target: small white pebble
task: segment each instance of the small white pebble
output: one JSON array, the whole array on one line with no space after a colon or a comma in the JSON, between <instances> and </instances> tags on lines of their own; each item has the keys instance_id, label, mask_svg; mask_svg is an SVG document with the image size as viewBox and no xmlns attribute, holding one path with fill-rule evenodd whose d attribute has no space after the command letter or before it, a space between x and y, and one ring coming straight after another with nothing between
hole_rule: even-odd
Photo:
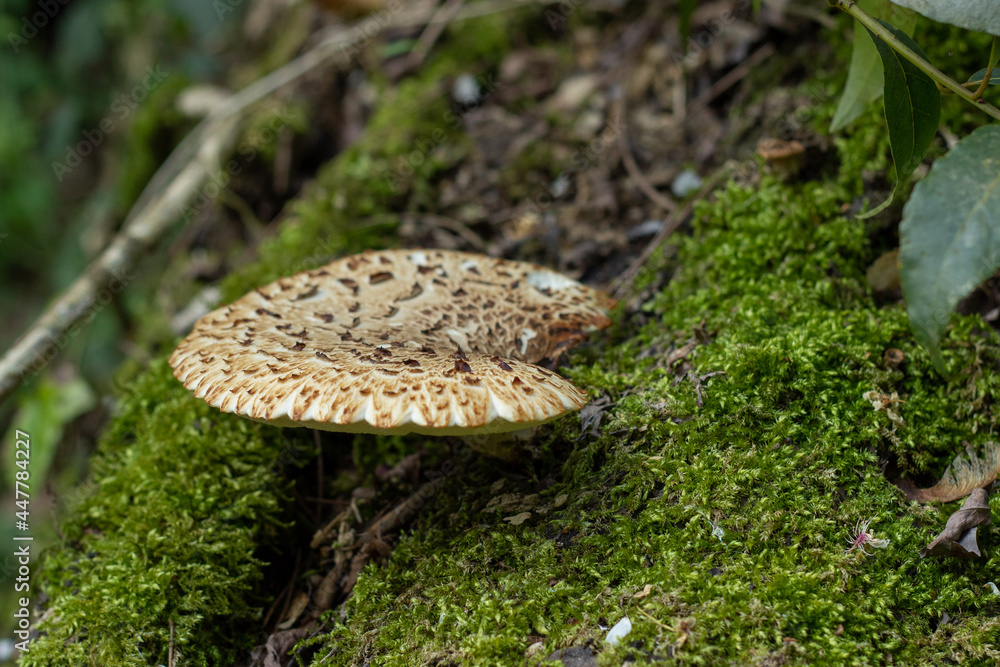
<instances>
[{"instance_id":1,"label":"small white pebble","mask_svg":"<svg viewBox=\"0 0 1000 667\"><path fill-rule=\"evenodd\" d=\"M560 174L557 178L553 180L549 188L551 195L555 198L559 198L563 196L568 192L570 185L570 178L564 174Z\"/></svg>"},{"instance_id":2,"label":"small white pebble","mask_svg":"<svg viewBox=\"0 0 1000 667\"><path fill-rule=\"evenodd\" d=\"M663 226L664 220L648 220L626 231L626 238L630 241L635 241L647 237L654 236Z\"/></svg>"},{"instance_id":3,"label":"small white pebble","mask_svg":"<svg viewBox=\"0 0 1000 667\"><path fill-rule=\"evenodd\" d=\"M671 191L675 197L682 198L699 189L702 185L703 181L696 171L689 169L685 169L678 174L671 186Z\"/></svg>"},{"instance_id":4,"label":"small white pebble","mask_svg":"<svg viewBox=\"0 0 1000 667\"><path fill-rule=\"evenodd\" d=\"M452 92L453 99L459 104L467 106L475 104L480 100L480 87L474 75L465 73L458 76L453 83Z\"/></svg>"},{"instance_id":5,"label":"small white pebble","mask_svg":"<svg viewBox=\"0 0 1000 667\"><path fill-rule=\"evenodd\" d=\"M625 616L611 628L605 640L609 644L613 646L617 645L621 640L631 632L632 626L630 619L626 616Z\"/></svg>"},{"instance_id":6,"label":"small white pebble","mask_svg":"<svg viewBox=\"0 0 1000 667\"><path fill-rule=\"evenodd\" d=\"M13 639L3 638L0 641L0 661L6 661L11 659L14 653L14 648L15 648Z\"/></svg>"}]
</instances>

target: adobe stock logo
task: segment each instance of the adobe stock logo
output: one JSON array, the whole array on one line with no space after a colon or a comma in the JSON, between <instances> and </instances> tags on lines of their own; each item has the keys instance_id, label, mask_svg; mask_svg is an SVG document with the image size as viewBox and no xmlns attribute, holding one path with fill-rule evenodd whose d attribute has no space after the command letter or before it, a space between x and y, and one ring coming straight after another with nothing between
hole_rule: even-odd
<instances>
[{"instance_id":1,"label":"adobe stock logo","mask_svg":"<svg viewBox=\"0 0 1000 667\"><path fill-rule=\"evenodd\" d=\"M170 72L163 72L158 65L147 67L142 81L126 93L119 94L110 106L111 115L105 116L95 128L82 131L83 139L75 145L67 146L65 158L61 162L55 161L51 166L58 181L62 182L65 176L77 167L111 134L117 129L149 94L169 76Z\"/></svg>"}]
</instances>

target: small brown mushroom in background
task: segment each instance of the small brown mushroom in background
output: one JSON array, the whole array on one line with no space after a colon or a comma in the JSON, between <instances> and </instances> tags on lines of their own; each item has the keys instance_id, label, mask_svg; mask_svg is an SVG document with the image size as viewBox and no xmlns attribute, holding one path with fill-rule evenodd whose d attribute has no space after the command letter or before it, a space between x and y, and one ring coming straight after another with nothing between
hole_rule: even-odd
<instances>
[{"instance_id":1,"label":"small brown mushroom in background","mask_svg":"<svg viewBox=\"0 0 1000 667\"><path fill-rule=\"evenodd\" d=\"M866 279L870 287L877 292L894 292L901 289L901 285L899 272L898 247L879 256L866 271Z\"/></svg>"},{"instance_id":2,"label":"small brown mushroom in background","mask_svg":"<svg viewBox=\"0 0 1000 667\"><path fill-rule=\"evenodd\" d=\"M883 354L883 359L886 367L892 370L897 370L905 360L905 354L897 348L887 348Z\"/></svg>"},{"instance_id":3,"label":"small brown mushroom in background","mask_svg":"<svg viewBox=\"0 0 1000 667\"><path fill-rule=\"evenodd\" d=\"M202 317L169 359L175 375L195 396L224 411L277 425L359 433L403 434L412 433L468 436L516 431L542 424L587 404L587 395L562 377L534 363L553 358L585 338L587 332L609 325L607 312L615 302L602 293L538 265L444 250L390 250L345 257L321 268L280 279ZM474 441L470 445L493 455L503 452Z\"/></svg>"},{"instance_id":4,"label":"small brown mushroom in background","mask_svg":"<svg viewBox=\"0 0 1000 667\"><path fill-rule=\"evenodd\" d=\"M764 159L768 167L784 179L795 175L799 171L802 156L805 151L805 146L799 141L787 141L773 138L761 139L758 143L757 154Z\"/></svg>"}]
</instances>

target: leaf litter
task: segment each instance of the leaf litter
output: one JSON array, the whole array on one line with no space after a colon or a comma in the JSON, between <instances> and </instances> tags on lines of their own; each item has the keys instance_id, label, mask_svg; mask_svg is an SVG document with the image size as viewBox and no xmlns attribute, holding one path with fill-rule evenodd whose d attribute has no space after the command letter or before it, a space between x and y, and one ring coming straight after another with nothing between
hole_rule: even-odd
<instances>
[{"instance_id":1,"label":"leaf litter","mask_svg":"<svg viewBox=\"0 0 1000 667\"><path fill-rule=\"evenodd\" d=\"M920 557L948 557L967 558L982 557L977 542L977 526L988 525L991 521L987 490L978 487L970 495L961 508L950 516L943 531L929 544L920 551Z\"/></svg>"},{"instance_id":2,"label":"leaf litter","mask_svg":"<svg viewBox=\"0 0 1000 667\"><path fill-rule=\"evenodd\" d=\"M1000 445L993 442L985 443L980 457L972 445L965 442L965 455L959 454L945 471L940 481L930 488L918 489L911 480L901 480L896 484L904 493L908 501L915 500L922 503L935 502L949 502L963 498L979 488L984 487L996 481L1000 472Z\"/></svg>"}]
</instances>

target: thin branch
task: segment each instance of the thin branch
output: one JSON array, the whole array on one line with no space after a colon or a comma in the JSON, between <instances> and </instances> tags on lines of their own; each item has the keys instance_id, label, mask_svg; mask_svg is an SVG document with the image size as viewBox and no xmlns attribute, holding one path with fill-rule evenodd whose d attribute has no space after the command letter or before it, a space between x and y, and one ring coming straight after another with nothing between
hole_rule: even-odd
<instances>
[{"instance_id":1,"label":"thin branch","mask_svg":"<svg viewBox=\"0 0 1000 667\"><path fill-rule=\"evenodd\" d=\"M209 175L218 162L218 157L234 138L236 124L232 118L227 117L213 124L215 132L205 137L194 157L168 184L166 188L151 198L139 213L132 215L121 231L101 254L65 292L56 298L30 328L0 360L0 402L8 398L25 379L41 370L80 329L79 325L84 319L88 321L134 278L131 273L139 256L152 245L179 216L183 207Z\"/></svg>"},{"instance_id":2,"label":"thin branch","mask_svg":"<svg viewBox=\"0 0 1000 667\"><path fill-rule=\"evenodd\" d=\"M423 62L449 23L455 20L464 5L465 0L445 0L426 27L411 50L401 61L397 67L390 68L390 78L397 78L419 67Z\"/></svg>"},{"instance_id":3,"label":"thin branch","mask_svg":"<svg viewBox=\"0 0 1000 667\"><path fill-rule=\"evenodd\" d=\"M1000 109L976 97L972 93L921 57L900 40L880 23L857 6L853 0L837 0L836 6L851 15L903 57L938 83L989 115L1000 121Z\"/></svg>"},{"instance_id":4,"label":"thin branch","mask_svg":"<svg viewBox=\"0 0 1000 667\"><path fill-rule=\"evenodd\" d=\"M657 206L667 211L671 211L676 208L676 204L658 191L653 186L639 168L630 149L627 145L627 140L622 140L622 160L627 172L641 192L652 202Z\"/></svg>"},{"instance_id":5,"label":"thin branch","mask_svg":"<svg viewBox=\"0 0 1000 667\"><path fill-rule=\"evenodd\" d=\"M630 177L641 192L653 203L658 207L668 212L676 209L676 204L657 190L646 177L638 166L632 153L627 129L619 134L618 141L623 165ZM623 93L616 96L610 110L608 125L612 127L625 127L627 119L627 111L625 107L625 97Z\"/></svg>"},{"instance_id":6,"label":"thin branch","mask_svg":"<svg viewBox=\"0 0 1000 667\"><path fill-rule=\"evenodd\" d=\"M434 496L438 487L443 484L447 477L441 476L425 483L415 492L403 501L397 504L394 508L372 522L364 532L359 535L355 543L355 548L372 541L397 530L404 526L417 515L425 502Z\"/></svg>"},{"instance_id":7,"label":"thin branch","mask_svg":"<svg viewBox=\"0 0 1000 667\"><path fill-rule=\"evenodd\" d=\"M169 619L169 632L168 657L168 667L174 667L174 623L172 617Z\"/></svg>"},{"instance_id":8,"label":"thin branch","mask_svg":"<svg viewBox=\"0 0 1000 667\"><path fill-rule=\"evenodd\" d=\"M689 117L704 108L717 97L740 81L755 67L776 53L776 49L769 41L755 51L739 65L715 82L708 88L691 101L686 112Z\"/></svg>"}]
</instances>

